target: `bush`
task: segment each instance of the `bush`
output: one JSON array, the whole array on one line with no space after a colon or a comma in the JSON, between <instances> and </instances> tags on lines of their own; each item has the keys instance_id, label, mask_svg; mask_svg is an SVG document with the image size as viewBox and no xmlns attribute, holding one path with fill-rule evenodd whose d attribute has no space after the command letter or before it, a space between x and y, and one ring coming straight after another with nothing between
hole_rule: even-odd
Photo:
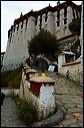
<instances>
[{"instance_id":1,"label":"bush","mask_svg":"<svg viewBox=\"0 0 84 128\"><path fill-rule=\"evenodd\" d=\"M71 23L69 25L69 29L72 33L76 32L80 33L81 21L80 17L79 19L73 19Z\"/></svg>"},{"instance_id":2,"label":"bush","mask_svg":"<svg viewBox=\"0 0 84 128\"><path fill-rule=\"evenodd\" d=\"M6 87L15 88L19 88L20 86L21 79L22 73L22 66L20 66L20 67L14 70L6 71L2 72L1 75L1 87Z\"/></svg>"},{"instance_id":3,"label":"bush","mask_svg":"<svg viewBox=\"0 0 84 128\"><path fill-rule=\"evenodd\" d=\"M58 41L57 40L56 36L52 35L49 31L42 29L38 34L34 36L34 38L29 41L28 44L29 54L32 55L33 54L37 56L37 55L42 54L40 55L44 54L46 56L50 56L50 55L54 57L55 55L59 50L60 45Z\"/></svg>"},{"instance_id":4,"label":"bush","mask_svg":"<svg viewBox=\"0 0 84 128\"><path fill-rule=\"evenodd\" d=\"M36 122L39 121L38 117L37 116L37 111L31 102L29 103L28 103L25 101L19 98L19 96L14 96L15 104L16 102L17 111L18 119L19 117L21 121L22 120L27 126L32 126L30 125ZM58 106L56 106L52 114L51 111L46 118L50 117L51 116L58 111ZM41 122L42 119L44 118L40 119Z\"/></svg>"}]
</instances>

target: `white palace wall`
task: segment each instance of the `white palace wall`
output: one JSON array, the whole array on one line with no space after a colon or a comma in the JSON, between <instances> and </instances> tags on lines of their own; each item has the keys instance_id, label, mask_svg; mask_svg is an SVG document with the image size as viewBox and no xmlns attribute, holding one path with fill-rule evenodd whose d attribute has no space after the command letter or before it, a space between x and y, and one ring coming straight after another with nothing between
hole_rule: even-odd
<instances>
[{"instance_id":1,"label":"white palace wall","mask_svg":"<svg viewBox=\"0 0 84 128\"><path fill-rule=\"evenodd\" d=\"M8 38L7 46L5 55L4 56L3 63L3 67L2 69L6 70L13 69L17 67L23 63L29 57L28 46L28 41L30 41L34 36L36 34L40 31L40 29L39 25L41 24L41 28L45 28L44 29L49 31L49 32L57 37L57 39L59 39L66 36L70 35L72 33L69 30L68 25L72 20L74 18L73 14L73 9L75 10L78 12L74 14L76 18L77 13L80 13L74 8L72 9L72 6L67 4L70 4L66 2L65 3L61 9L59 4L60 14L60 24L61 25L57 26L57 10L52 11L50 11L54 9L51 6L47 7L46 6L45 12L42 13L42 10L37 16L37 24L35 23L36 21L36 17L33 15L36 15L36 12L31 11L29 16L20 20L21 17L25 17L25 14L24 16L22 15L17 19L14 21L14 25L11 26L10 32ZM64 10L66 4L67 6L67 17L64 17ZM67 22L65 25L64 22L64 18L67 18ZM46 13L46 9L47 11L47 21L45 21ZM49 8L49 7L51 8L53 9L50 10L47 9ZM42 17L42 21L40 21L41 15ZM23 28L22 25L22 21L23 23ZM15 32L14 30L15 28ZM33 13L35 14L32 14Z\"/></svg>"}]
</instances>

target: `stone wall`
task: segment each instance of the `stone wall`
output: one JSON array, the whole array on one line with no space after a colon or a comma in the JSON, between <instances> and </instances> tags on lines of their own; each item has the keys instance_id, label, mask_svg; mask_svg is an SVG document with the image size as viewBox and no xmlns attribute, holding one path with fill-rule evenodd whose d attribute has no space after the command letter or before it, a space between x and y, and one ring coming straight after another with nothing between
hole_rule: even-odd
<instances>
[{"instance_id":1,"label":"stone wall","mask_svg":"<svg viewBox=\"0 0 84 128\"><path fill-rule=\"evenodd\" d=\"M46 84L45 86L43 83L40 89L40 91L38 95L35 95L34 91L33 93L30 86L30 82L24 78L26 78L26 75L25 75L23 70L22 77L22 78L20 86L19 94L20 98L27 101L27 102L31 102L36 109L38 114L37 117L38 115L39 119L46 117L50 112L53 113L55 106L55 100L54 93L54 89L53 85Z\"/></svg>"},{"instance_id":2,"label":"stone wall","mask_svg":"<svg viewBox=\"0 0 84 128\"><path fill-rule=\"evenodd\" d=\"M27 101L27 102L31 102L36 108L38 113L39 113L38 109L39 111L38 105L39 107L39 98L38 98L34 95L33 94L29 89L30 87L30 82L24 78L26 78L26 76L23 71L22 76L22 81L21 81L19 94L20 98Z\"/></svg>"},{"instance_id":3,"label":"stone wall","mask_svg":"<svg viewBox=\"0 0 84 128\"><path fill-rule=\"evenodd\" d=\"M79 62L70 62L72 63L67 63L63 65L62 66L59 71L60 74L65 75L65 76L70 78L72 80L80 84L81 85L83 85L83 64L82 64Z\"/></svg>"},{"instance_id":4,"label":"stone wall","mask_svg":"<svg viewBox=\"0 0 84 128\"><path fill-rule=\"evenodd\" d=\"M73 33L75 34L72 34L66 37L62 38L58 40L60 43L60 49L63 49L65 45L66 46L69 48L71 48L71 46L72 46L78 41L76 40L80 40L80 36L78 36L78 33Z\"/></svg>"}]
</instances>

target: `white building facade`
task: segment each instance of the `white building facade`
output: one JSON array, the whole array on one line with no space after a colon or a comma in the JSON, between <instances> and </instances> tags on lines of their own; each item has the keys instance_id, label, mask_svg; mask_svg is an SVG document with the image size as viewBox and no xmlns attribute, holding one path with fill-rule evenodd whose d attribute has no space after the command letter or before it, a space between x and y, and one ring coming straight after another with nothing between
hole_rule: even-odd
<instances>
[{"instance_id":1,"label":"white building facade","mask_svg":"<svg viewBox=\"0 0 84 128\"><path fill-rule=\"evenodd\" d=\"M83 1L82 1L81 14L81 38L80 36L81 40L80 38L81 51L81 63L83 63Z\"/></svg>"},{"instance_id":2,"label":"white building facade","mask_svg":"<svg viewBox=\"0 0 84 128\"><path fill-rule=\"evenodd\" d=\"M58 2L57 6L53 7L49 6L38 11L36 11L34 12L33 10L28 13L24 15L21 14L19 18L14 20L14 24L11 27L8 32L8 40L7 45L6 52L4 56L3 63L3 69L6 70L13 69L21 65L21 63L25 63L24 62L29 56L28 47L28 43L34 36L36 34L43 28L44 30L48 30L51 34L55 35L57 38L58 39L65 37L71 34L71 33L68 27L69 23L71 23L72 19L75 18L79 18L80 16L79 6L78 6L72 2L67 1L61 4Z\"/></svg>"}]
</instances>

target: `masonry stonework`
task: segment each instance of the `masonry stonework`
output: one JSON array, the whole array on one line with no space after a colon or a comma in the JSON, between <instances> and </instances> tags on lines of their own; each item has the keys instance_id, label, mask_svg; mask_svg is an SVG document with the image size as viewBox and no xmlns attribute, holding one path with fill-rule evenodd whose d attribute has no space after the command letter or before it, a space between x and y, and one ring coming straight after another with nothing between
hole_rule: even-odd
<instances>
[{"instance_id":1,"label":"masonry stonework","mask_svg":"<svg viewBox=\"0 0 84 128\"><path fill-rule=\"evenodd\" d=\"M68 72L69 77L68 75L68 77L72 80L78 83L83 86L83 64L79 63L81 62L75 62L74 60L74 62L63 65L62 66L59 71L59 73L65 75L67 78L66 74L67 76L67 70Z\"/></svg>"}]
</instances>

